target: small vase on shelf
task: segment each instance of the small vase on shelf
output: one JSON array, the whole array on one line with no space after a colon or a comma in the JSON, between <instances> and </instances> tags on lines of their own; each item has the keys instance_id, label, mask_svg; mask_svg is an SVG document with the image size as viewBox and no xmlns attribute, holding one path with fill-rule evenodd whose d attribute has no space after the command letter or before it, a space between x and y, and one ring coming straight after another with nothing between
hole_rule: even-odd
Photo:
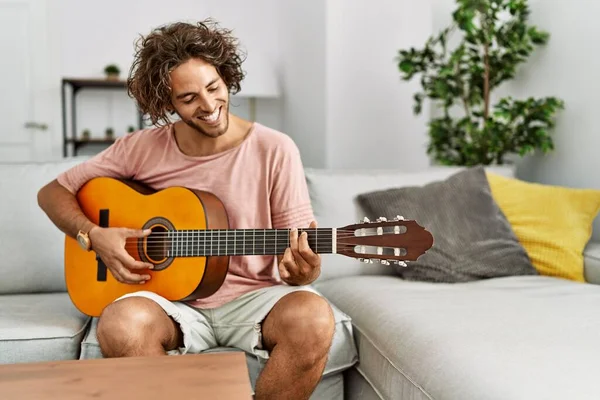
<instances>
[{"instance_id":1,"label":"small vase on shelf","mask_svg":"<svg viewBox=\"0 0 600 400\"><path fill-rule=\"evenodd\" d=\"M104 70L106 77L107 80L114 81L118 81L119 79L120 70L118 66L114 64L111 64L106 66Z\"/></svg>"}]
</instances>

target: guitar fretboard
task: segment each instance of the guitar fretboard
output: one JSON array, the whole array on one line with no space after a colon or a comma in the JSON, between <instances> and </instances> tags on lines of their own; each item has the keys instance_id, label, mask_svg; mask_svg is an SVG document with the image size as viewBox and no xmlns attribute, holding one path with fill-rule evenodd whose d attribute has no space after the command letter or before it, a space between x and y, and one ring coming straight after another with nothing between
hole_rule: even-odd
<instances>
[{"instance_id":1,"label":"guitar fretboard","mask_svg":"<svg viewBox=\"0 0 600 400\"><path fill-rule=\"evenodd\" d=\"M147 239L147 246L156 246L164 242L168 257L226 256L257 255L279 255L284 253L286 248L290 246L290 229L234 229L216 230L179 230L162 233L152 234ZM308 235L308 245L314 252L324 254L331 253L335 250L336 230L331 228L308 228L306 229L298 229L298 236L305 230Z\"/></svg>"}]
</instances>

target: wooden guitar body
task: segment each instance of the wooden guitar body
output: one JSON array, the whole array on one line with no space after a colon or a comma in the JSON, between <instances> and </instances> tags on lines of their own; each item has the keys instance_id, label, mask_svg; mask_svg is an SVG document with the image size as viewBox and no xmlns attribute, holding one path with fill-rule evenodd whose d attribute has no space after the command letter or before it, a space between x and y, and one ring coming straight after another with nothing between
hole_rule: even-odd
<instances>
[{"instance_id":1,"label":"wooden guitar body","mask_svg":"<svg viewBox=\"0 0 600 400\"><path fill-rule=\"evenodd\" d=\"M166 257L162 241L149 239L144 241L129 237L126 247L130 254L137 260L149 261L155 264L155 270L143 270L152 277L149 281L140 285L131 285L120 283L114 278L94 251L87 252L81 248L75 239L65 236L65 277L68 292L74 305L86 315L99 316L105 306L123 295L142 290L152 291L172 301L186 301L210 296L218 290L226 276L229 264L229 256ZM173 187L156 192L136 182L101 177L90 180L78 192L77 199L85 215L94 223L103 226L143 229L150 228L158 234L175 229L229 229L227 214L222 202L212 194L180 187Z\"/></svg>"},{"instance_id":2,"label":"wooden guitar body","mask_svg":"<svg viewBox=\"0 0 600 400\"><path fill-rule=\"evenodd\" d=\"M277 229L266 227L255 229L230 229L225 205L213 194L181 187L172 187L157 191L135 182L99 176L89 181L78 191L76 198L85 215L93 222L101 227L144 229L150 228L153 232L145 238L128 238L124 248L134 259L152 263L154 268L142 272L150 275L151 279L142 284L127 284L117 281L96 252L83 250L76 240L67 235L65 241L65 275L67 290L74 305L83 313L90 316L99 316L105 307L124 295L142 290L156 293L171 301L186 301L208 297L218 291L227 276L230 256L282 255L289 246L290 229ZM389 221L381 217L374 221L366 221L335 228L298 228L299 232L306 231L308 235L308 245L316 254L338 254L367 262L395 263L406 266L405 262L416 260L434 244L432 234L413 221L398 216Z\"/></svg>"}]
</instances>

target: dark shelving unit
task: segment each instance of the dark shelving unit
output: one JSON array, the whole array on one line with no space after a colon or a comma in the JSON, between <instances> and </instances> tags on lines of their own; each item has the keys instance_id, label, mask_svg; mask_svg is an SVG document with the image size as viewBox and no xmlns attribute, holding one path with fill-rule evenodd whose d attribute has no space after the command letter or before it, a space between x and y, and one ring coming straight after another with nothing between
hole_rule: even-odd
<instances>
[{"instance_id":1,"label":"dark shelving unit","mask_svg":"<svg viewBox=\"0 0 600 400\"><path fill-rule=\"evenodd\" d=\"M126 90L126 82L121 80L100 79L86 78L63 78L61 89L63 132L63 157L67 157L69 145L71 145L73 156L77 155L78 149L82 146L90 144L112 144L115 139L103 139L99 138L81 139L77 138L76 119L76 100L77 94L81 89L88 88L116 90ZM143 129L143 114L138 110L138 128ZM70 124L68 124L67 107L67 98L70 94ZM66 93L70 86L70 93Z\"/></svg>"}]
</instances>

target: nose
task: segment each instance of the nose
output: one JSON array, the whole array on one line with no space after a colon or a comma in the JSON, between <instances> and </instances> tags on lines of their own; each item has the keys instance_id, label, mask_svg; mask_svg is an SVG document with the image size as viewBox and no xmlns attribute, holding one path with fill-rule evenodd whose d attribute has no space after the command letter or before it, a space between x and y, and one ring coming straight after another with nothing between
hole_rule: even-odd
<instances>
[{"instance_id":1,"label":"nose","mask_svg":"<svg viewBox=\"0 0 600 400\"><path fill-rule=\"evenodd\" d=\"M212 113L216 107L215 100L213 99L209 96L199 96L199 106L200 110L204 113Z\"/></svg>"}]
</instances>

